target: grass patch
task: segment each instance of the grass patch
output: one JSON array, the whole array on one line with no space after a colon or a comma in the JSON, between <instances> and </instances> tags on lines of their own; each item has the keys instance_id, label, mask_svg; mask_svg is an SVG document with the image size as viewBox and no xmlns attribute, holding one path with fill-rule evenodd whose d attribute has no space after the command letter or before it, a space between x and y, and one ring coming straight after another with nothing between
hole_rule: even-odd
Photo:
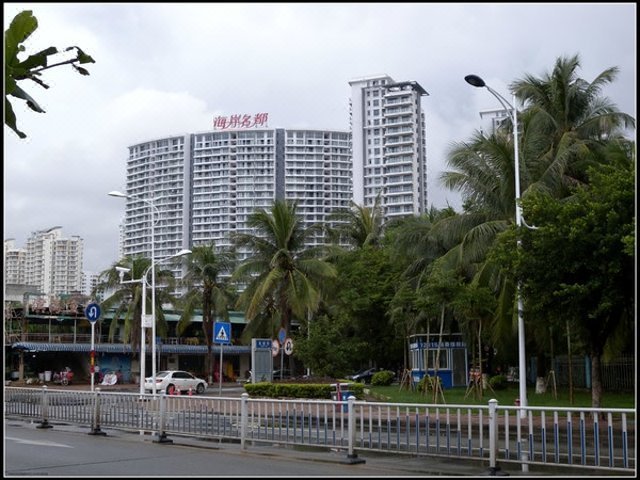
<instances>
[{"instance_id":1,"label":"grass patch","mask_svg":"<svg viewBox=\"0 0 640 480\"><path fill-rule=\"evenodd\" d=\"M493 398L497 399L500 405L514 405L519 393L518 385L495 391L495 395L490 389L485 390L482 399L478 399L471 392L465 400L466 387L456 387L443 390L446 404L476 405L487 405L489 400ZM574 389L574 400L572 405L569 401L569 394L568 389L557 389L557 400L550 390L543 394L536 394L533 387L527 390L527 398L530 406L581 407L591 407L591 390ZM434 403L432 394L425 395L416 391L400 390L398 384L387 386L370 386L370 394L376 399L393 403L417 403L430 404ZM602 408L636 408L634 392L604 392L601 404ZM441 405L442 401L439 396L437 403Z\"/></svg>"}]
</instances>

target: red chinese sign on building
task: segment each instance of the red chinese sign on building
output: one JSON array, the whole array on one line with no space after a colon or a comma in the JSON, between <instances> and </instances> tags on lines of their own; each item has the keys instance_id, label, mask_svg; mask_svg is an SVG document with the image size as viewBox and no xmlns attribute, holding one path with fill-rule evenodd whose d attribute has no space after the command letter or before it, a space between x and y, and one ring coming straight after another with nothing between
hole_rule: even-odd
<instances>
[{"instance_id":1,"label":"red chinese sign on building","mask_svg":"<svg viewBox=\"0 0 640 480\"><path fill-rule=\"evenodd\" d=\"M213 123L214 130L222 130L238 128L267 127L268 113L258 113L254 115L241 115L239 114L227 116L218 116L214 118Z\"/></svg>"}]
</instances>

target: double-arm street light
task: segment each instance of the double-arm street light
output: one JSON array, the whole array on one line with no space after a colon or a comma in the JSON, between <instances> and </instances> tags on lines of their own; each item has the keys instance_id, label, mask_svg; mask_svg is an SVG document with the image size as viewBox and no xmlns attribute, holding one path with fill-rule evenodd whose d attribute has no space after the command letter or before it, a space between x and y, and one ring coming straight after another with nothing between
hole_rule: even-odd
<instances>
[{"instance_id":1,"label":"double-arm street light","mask_svg":"<svg viewBox=\"0 0 640 480\"><path fill-rule=\"evenodd\" d=\"M145 327L148 321L146 311L146 283L144 277L138 279L124 280L125 273L129 273L131 270L127 268L115 266L120 275L120 284L125 284L141 282L142 286L142 309L141 328L140 351L140 366L139 391L140 395L144 395L145 391L144 386L145 381L146 359L146 350Z\"/></svg>"},{"instance_id":2,"label":"double-arm street light","mask_svg":"<svg viewBox=\"0 0 640 480\"><path fill-rule=\"evenodd\" d=\"M152 351L152 393L156 394L156 369L157 365L156 354L157 349L156 346L157 343L156 338L156 326L155 303L155 283L152 283ZM152 263L145 271L142 277L143 283L147 283L148 272L151 270L152 274L152 280L154 277L155 265L182 256L187 255L192 253L192 250L184 249L171 256L158 260L157 262L152 259Z\"/></svg>"},{"instance_id":3,"label":"double-arm street light","mask_svg":"<svg viewBox=\"0 0 640 480\"><path fill-rule=\"evenodd\" d=\"M516 103L516 97L513 93L513 104L509 103L505 98L485 83L483 79L476 75L467 75L464 80L474 87L485 88L497 99L511 118L513 125L514 158L515 168L515 215L516 227L520 228L523 223L522 213L520 203L520 185L519 160L518 129ZM521 407L527 407L525 340L522 297L520 293L520 286L518 283L517 288L518 341L519 363L519 399ZM526 416L525 408L521 408L520 413L522 419ZM522 244L518 238L518 248Z\"/></svg>"},{"instance_id":4,"label":"double-arm street light","mask_svg":"<svg viewBox=\"0 0 640 480\"><path fill-rule=\"evenodd\" d=\"M126 282L142 281L143 285L143 309L142 328L141 351L141 380L140 391L144 394L145 363L144 348L145 344L144 333L144 327L151 323L152 333L152 363L153 393L155 393L156 361L156 313L155 292L156 288L155 277L155 264L179 256L191 253L191 250L183 250L172 256L165 258L158 262L155 262L155 217L158 210L153 201L142 198L136 195L130 195L117 191L111 191L108 195L121 198L125 198L137 200L142 202L149 206L150 214L150 237L151 265L144 273L140 280L134 280ZM149 269L151 272L151 321L149 322L146 316L146 279Z\"/></svg>"}]
</instances>

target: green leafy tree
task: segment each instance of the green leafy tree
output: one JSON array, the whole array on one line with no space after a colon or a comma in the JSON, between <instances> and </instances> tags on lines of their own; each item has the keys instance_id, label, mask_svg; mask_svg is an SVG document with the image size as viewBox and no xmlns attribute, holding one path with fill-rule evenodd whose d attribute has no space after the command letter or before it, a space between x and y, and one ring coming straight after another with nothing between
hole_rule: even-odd
<instances>
[{"instance_id":1,"label":"green leafy tree","mask_svg":"<svg viewBox=\"0 0 640 480\"><path fill-rule=\"evenodd\" d=\"M214 244L197 246L192 248L192 253L186 260L186 273L182 281L187 287L187 292L180 302L183 308L181 316L176 328L178 335L182 335L190 324L198 307L202 310L202 329L206 342L208 353L206 363L206 370L209 376L208 382L212 383L213 373L212 341L213 335L213 328L216 316L228 321L229 317L229 308L234 302L234 293L228 280L229 276L233 269L234 262L231 254L226 252L216 253Z\"/></svg>"},{"instance_id":2,"label":"green leafy tree","mask_svg":"<svg viewBox=\"0 0 640 480\"><path fill-rule=\"evenodd\" d=\"M460 319L461 323L466 324L466 330L468 334L471 334L474 341L470 342L475 359L473 361L474 365L478 370L479 377L482 378L483 370L483 361L487 359L482 357L483 351L483 344L489 341L487 333L487 328L490 324L494 314L496 299L492 292L485 287L480 286L473 282L464 286L458 293L453 303L456 316ZM480 399L483 395L482 388L482 382L478 385L479 389L475 392Z\"/></svg>"},{"instance_id":3,"label":"green leafy tree","mask_svg":"<svg viewBox=\"0 0 640 480\"><path fill-rule=\"evenodd\" d=\"M615 79L617 68L605 70L592 83L578 77L579 57L575 56L570 58L558 58L552 73L539 78L528 75L512 84L511 88L524 103L524 110L518 114L521 129L518 148L520 153L520 179L524 198L534 191L545 192L558 198L567 197L570 188L585 181L587 166L603 161L597 153L608 140L619 137L621 127L634 127L634 119L620 111L601 95L602 88ZM448 164L455 169L440 176L445 186L463 192L464 212L460 215L443 220L443 234L462 239L447 255L455 254L461 267L481 285L488 286L498 297L494 327L494 335L502 340L502 347L507 347L512 340L517 325L514 304L516 288L512 277L506 274L499 264L488 260L487 255L499 234L512 227L515 219L514 145L511 125L509 121L487 138L478 131L469 142L454 144L448 155ZM532 223L525 208L525 218Z\"/></svg>"},{"instance_id":4,"label":"green leafy tree","mask_svg":"<svg viewBox=\"0 0 640 480\"><path fill-rule=\"evenodd\" d=\"M573 319L571 330L587 345L592 364L592 406L601 407L602 389L600 362L604 355L632 349L632 340L629 332L634 330L634 300L635 296L634 253L628 246L635 240L634 172L636 162L628 157L624 161L619 147L614 144L609 147L611 163L589 169L589 185L577 188L571 198L563 201L541 194L531 196L524 203L538 229L524 234L522 251L518 252L517 272L521 280L527 310L537 317L551 322L554 317L561 318L570 314Z\"/></svg>"},{"instance_id":5,"label":"green leafy tree","mask_svg":"<svg viewBox=\"0 0 640 480\"><path fill-rule=\"evenodd\" d=\"M351 366L355 368L366 365L393 368L401 364L405 338L395 335L395 329L391 321L390 313L396 286L400 279L401 269L390 261L388 249L369 246L358 250L351 251L337 258L336 263L338 274L332 289L333 318L349 318L348 328L343 331L345 338L355 338L365 341L368 346L359 360L359 365Z\"/></svg>"},{"instance_id":6,"label":"green leafy tree","mask_svg":"<svg viewBox=\"0 0 640 480\"><path fill-rule=\"evenodd\" d=\"M443 322L446 305L439 300L434 303L428 301L426 292L430 291L425 286L436 262L444 263L443 256L456 242L446 243L435 227L440 220L455 216L455 211L450 207L440 210L432 206L425 214L415 217L408 217L393 223L387 231L391 261L395 264L404 266L401 280L397 285L390 312L392 320L397 328L404 331L405 338L414 333L423 333L425 324L430 334L431 319L440 315ZM405 351L405 368L407 368L407 351Z\"/></svg>"},{"instance_id":7,"label":"green leafy tree","mask_svg":"<svg viewBox=\"0 0 640 480\"><path fill-rule=\"evenodd\" d=\"M440 362L441 349L440 345L443 339L447 317L447 311L452 309L453 303L461 291L461 278L453 271L446 266L446 259L442 257L433 262L428 269L428 274L419 287L417 304L420 309L425 312L428 319L428 332L430 329L430 320L435 317L438 318L438 346L436 350L433 364L434 374L437 378ZM433 391L433 400L436 404L438 399L437 390ZM451 330L449 321L449 332Z\"/></svg>"},{"instance_id":8,"label":"green leafy tree","mask_svg":"<svg viewBox=\"0 0 640 480\"><path fill-rule=\"evenodd\" d=\"M345 336L345 332L349 331L349 319L343 316L332 318L327 315L319 315L310 323L308 332L297 335L295 339L296 349L296 355L310 369L314 376L326 376L334 378L343 378L350 373L354 373L353 368L360 361L362 354L368 347L366 340L353 336Z\"/></svg>"},{"instance_id":9,"label":"green leafy tree","mask_svg":"<svg viewBox=\"0 0 640 480\"><path fill-rule=\"evenodd\" d=\"M24 43L38 27L38 22L31 10L26 10L19 13L12 21L9 27L5 32L5 124L11 128L20 138L26 138L26 134L19 130L16 124L16 117L9 96L24 100L29 108L38 113L46 112L18 83L27 80L31 81L46 89L50 87L40 78L45 70L64 65L69 65L82 75L89 75L89 71L79 65L96 62L77 46L66 47L61 53L56 47L50 47L29 56L22 61L18 55L26 50ZM51 59L56 55L68 56L70 51L74 56L57 61Z\"/></svg>"}]
</instances>

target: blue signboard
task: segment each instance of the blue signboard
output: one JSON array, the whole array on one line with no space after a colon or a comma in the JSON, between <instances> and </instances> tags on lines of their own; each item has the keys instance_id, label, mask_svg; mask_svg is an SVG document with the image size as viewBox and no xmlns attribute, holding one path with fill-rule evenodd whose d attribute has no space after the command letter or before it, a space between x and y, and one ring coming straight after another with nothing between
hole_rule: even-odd
<instances>
[{"instance_id":1,"label":"blue signboard","mask_svg":"<svg viewBox=\"0 0 640 480\"><path fill-rule=\"evenodd\" d=\"M259 350L267 350L271 351L272 347L272 340L270 339L254 339L255 341L255 348Z\"/></svg>"},{"instance_id":2,"label":"blue signboard","mask_svg":"<svg viewBox=\"0 0 640 480\"><path fill-rule=\"evenodd\" d=\"M215 322L214 326L213 339L214 343L225 344L231 344L231 324L228 322Z\"/></svg>"},{"instance_id":3,"label":"blue signboard","mask_svg":"<svg viewBox=\"0 0 640 480\"><path fill-rule=\"evenodd\" d=\"M99 305L96 303L90 303L85 309L85 315L88 320L92 323L93 323L99 318L101 314L101 310Z\"/></svg>"}]
</instances>

